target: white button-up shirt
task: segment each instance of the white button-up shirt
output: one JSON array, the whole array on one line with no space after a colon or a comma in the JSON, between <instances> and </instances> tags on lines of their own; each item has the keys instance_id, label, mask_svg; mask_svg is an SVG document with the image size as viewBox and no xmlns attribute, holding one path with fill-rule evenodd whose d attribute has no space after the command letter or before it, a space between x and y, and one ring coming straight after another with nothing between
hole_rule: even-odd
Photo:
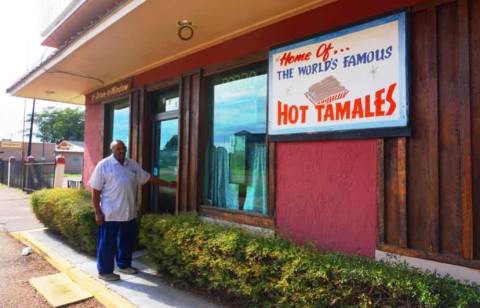
<instances>
[{"instance_id":1,"label":"white button-up shirt","mask_svg":"<svg viewBox=\"0 0 480 308\"><path fill-rule=\"evenodd\" d=\"M136 193L138 184L145 184L150 177L150 174L142 169L135 161L125 158L123 165L121 164L111 155L98 163L88 183L92 188L101 192L101 198L100 205L106 221L130 221L136 217L135 202Z\"/></svg>"}]
</instances>

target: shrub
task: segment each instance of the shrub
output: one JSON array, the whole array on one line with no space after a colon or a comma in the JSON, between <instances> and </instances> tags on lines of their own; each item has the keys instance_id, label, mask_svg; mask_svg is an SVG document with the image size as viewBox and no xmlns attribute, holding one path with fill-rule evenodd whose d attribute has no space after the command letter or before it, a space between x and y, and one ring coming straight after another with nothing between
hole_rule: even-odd
<instances>
[{"instance_id":1,"label":"shrub","mask_svg":"<svg viewBox=\"0 0 480 308\"><path fill-rule=\"evenodd\" d=\"M147 249L149 256L160 272L166 273L189 284L257 306L300 306L304 307L321 306L443 306L448 307L453 306L464 307L480 305L480 287L464 285L450 278L441 278L433 274L410 269L404 264L392 265L357 256L349 256L331 253L321 253L312 248L298 246L279 238L264 238L252 235L236 228L215 225L202 222L197 216L190 214L177 216L167 216L147 215L141 218L140 241Z\"/></svg>"},{"instance_id":2,"label":"shrub","mask_svg":"<svg viewBox=\"0 0 480 308\"><path fill-rule=\"evenodd\" d=\"M35 192L32 195L31 202L33 210L37 218L53 232L60 235L73 247L90 254L94 254L96 250L96 237L97 227L95 221L95 216L93 208L91 204L91 194L84 190L57 188L55 189L47 189Z\"/></svg>"}]
</instances>

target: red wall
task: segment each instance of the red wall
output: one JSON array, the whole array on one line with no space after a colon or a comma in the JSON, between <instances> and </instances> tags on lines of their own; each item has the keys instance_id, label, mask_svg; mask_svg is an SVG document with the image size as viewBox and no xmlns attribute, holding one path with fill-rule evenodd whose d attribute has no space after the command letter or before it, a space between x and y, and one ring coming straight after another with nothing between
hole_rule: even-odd
<instances>
[{"instance_id":1,"label":"red wall","mask_svg":"<svg viewBox=\"0 0 480 308\"><path fill-rule=\"evenodd\" d=\"M354 140L350 141L336 141L277 143L276 180L276 219L277 229L283 234L300 242L313 242L319 247L328 250L343 251L361 255L374 256L376 241L376 140Z\"/></svg>"},{"instance_id":2,"label":"red wall","mask_svg":"<svg viewBox=\"0 0 480 308\"><path fill-rule=\"evenodd\" d=\"M352 140L350 141L336 141L285 143L278 143L276 171L276 224L281 233L291 235L294 239L302 242L311 241L321 247L369 256L373 256L376 242L376 162L375 140ZM328 5L247 34L146 72L134 77L134 87L140 86L178 76L184 72L244 56L255 52L266 51L272 46L314 34L320 33L418 3L423 0L391 0L387 1L375 0L340 0ZM92 169L102 155L101 126L103 114L98 106L87 105L87 115L85 165L85 179L89 178Z\"/></svg>"},{"instance_id":3,"label":"red wall","mask_svg":"<svg viewBox=\"0 0 480 308\"><path fill-rule=\"evenodd\" d=\"M99 104L93 105L88 103L87 100L85 116L84 157L83 183L87 183L98 161L102 159L103 155L103 114L103 105Z\"/></svg>"}]
</instances>

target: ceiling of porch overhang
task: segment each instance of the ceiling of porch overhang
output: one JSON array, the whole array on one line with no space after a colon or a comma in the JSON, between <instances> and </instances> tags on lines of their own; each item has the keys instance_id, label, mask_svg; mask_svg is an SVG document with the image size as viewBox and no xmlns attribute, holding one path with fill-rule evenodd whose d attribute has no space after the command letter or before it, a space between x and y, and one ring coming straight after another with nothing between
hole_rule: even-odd
<instances>
[{"instance_id":1,"label":"ceiling of porch overhang","mask_svg":"<svg viewBox=\"0 0 480 308\"><path fill-rule=\"evenodd\" d=\"M112 83L217 44L221 42L337 0L246 0L242 1L208 0L197 1L153 0L133 0L84 33L44 64L9 89L10 94L17 96L80 104L84 104L84 95ZM192 21L195 31L194 37L188 41L181 41L177 35L178 26L177 21L186 19Z\"/></svg>"}]
</instances>

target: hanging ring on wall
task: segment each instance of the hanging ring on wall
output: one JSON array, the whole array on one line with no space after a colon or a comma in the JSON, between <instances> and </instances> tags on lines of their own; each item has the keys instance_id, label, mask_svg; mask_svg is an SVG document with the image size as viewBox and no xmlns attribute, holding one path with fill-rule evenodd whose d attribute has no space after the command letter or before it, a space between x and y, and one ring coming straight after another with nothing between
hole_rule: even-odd
<instances>
[{"instance_id":1,"label":"hanging ring on wall","mask_svg":"<svg viewBox=\"0 0 480 308\"><path fill-rule=\"evenodd\" d=\"M189 40L193 37L194 31L194 30L192 26L192 22L191 22L187 20L182 20L177 23L179 27L178 32L178 37L183 40Z\"/></svg>"}]
</instances>

